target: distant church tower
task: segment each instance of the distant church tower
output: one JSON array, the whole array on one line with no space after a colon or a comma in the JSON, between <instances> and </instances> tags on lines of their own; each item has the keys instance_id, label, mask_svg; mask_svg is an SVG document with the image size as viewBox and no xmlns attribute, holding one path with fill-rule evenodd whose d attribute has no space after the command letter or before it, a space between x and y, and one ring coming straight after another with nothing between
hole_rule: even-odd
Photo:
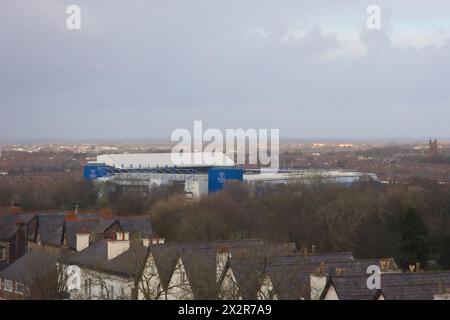
<instances>
[{"instance_id":1,"label":"distant church tower","mask_svg":"<svg viewBox=\"0 0 450 320\"><path fill-rule=\"evenodd\" d=\"M430 138L429 143L429 154L430 156L434 156L437 155L438 151L438 147L437 140L436 138L433 142Z\"/></svg>"}]
</instances>

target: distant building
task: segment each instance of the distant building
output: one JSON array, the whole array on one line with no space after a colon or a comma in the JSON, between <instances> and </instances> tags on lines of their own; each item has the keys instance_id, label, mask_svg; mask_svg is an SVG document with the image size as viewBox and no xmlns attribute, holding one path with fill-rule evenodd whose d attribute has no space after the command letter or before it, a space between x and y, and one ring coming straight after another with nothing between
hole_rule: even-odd
<instances>
[{"instance_id":1,"label":"distant building","mask_svg":"<svg viewBox=\"0 0 450 320\"><path fill-rule=\"evenodd\" d=\"M222 190L226 181L234 180L252 184L286 184L290 182L300 182L309 183L313 181L334 182L348 185L361 180L371 180L378 181L376 174L351 171L329 170L275 170L260 168L251 169L237 166L232 159L221 153L213 157L210 153L193 153L187 154L187 158L192 160L185 163L175 164L170 153L151 153L149 154L107 154L97 156L97 161L89 161L84 167L84 179L102 182L108 181L113 183L122 190L130 190L139 191L145 194L153 187L170 183L179 183L184 184L184 192L190 198L196 199L203 195ZM202 161L195 161L197 156Z\"/></svg>"},{"instance_id":2,"label":"distant building","mask_svg":"<svg viewBox=\"0 0 450 320\"><path fill-rule=\"evenodd\" d=\"M429 142L429 154L430 156L434 156L437 155L438 151L438 147L437 140L436 138L433 142L432 139L430 139Z\"/></svg>"}]
</instances>

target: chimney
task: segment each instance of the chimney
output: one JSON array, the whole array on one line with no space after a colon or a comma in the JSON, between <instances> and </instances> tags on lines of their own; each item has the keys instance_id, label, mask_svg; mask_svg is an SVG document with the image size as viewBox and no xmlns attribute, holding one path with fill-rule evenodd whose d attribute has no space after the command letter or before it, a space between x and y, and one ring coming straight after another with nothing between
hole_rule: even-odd
<instances>
[{"instance_id":1,"label":"chimney","mask_svg":"<svg viewBox=\"0 0 450 320\"><path fill-rule=\"evenodd\" d=\"M321 262L319 268L318 272L320 275L324 275L325 273L325 266L324 262Z\"/></svg>"},{"instance_id":2,"label":"chimney","mask_svg":"<svg viewBox=\"0 0 450 320\"><path fill-rule=\"evenodd\" d=\"M415 272L420 272L421 270L421 266L420 262L417 262L415 265Z\"/></svg>"},{"instance_id":3,"label":"chimney","mask_svg":"<svg viewBox=\"0 0 450 320\"><path fill-rule=\"evenodd\" d=\"M306 255L304 256L308 255L308 248L304 246L302 246L300 250L300 254L302 255Z\"/></svg>"},{"instance_id":4,"label":"chimney","mask_svg":"<svg viewBox=\"0 0 450 320\"><path fill-rule=\"evenodd\" d=\"M113 219L113 213L111 209L109 208L102 208L101 211L101 217L104 219Z\"/></svg>"},{"instance_id":5,"label":"chimney","mask_svg":"<svg viewBox=\"0 0 450 320\"><path fill-rule=\"evenodd\" d=\"M77 233L76 236L76 249L78 252L83 250L89 247L89 245L90 235L87 233Z\"/></svg>"},{"instance_id":6,"label":"chimney","mask_svg":"<svg viewBox=\"0 0 450 320\"><path fill-rule=\"evenodd\" d=\"M76 212L72 211L69 211L65 218L65 221L76 221L77 219Z\"/></svg>"},{"instance_id":7,"label":"chimney","mask_svg":"<svg viewBox=\"0 0 450 320\"><path fill-rule=\"evenodd\" d=\"M343 268L336 268L335 270L336 276L344 276L345 274L345 269Z\"/></svg>"},{"instance_id":8,"label":"chimney","mask_svg":"<svg viewBox=\"0 0 450 320\"><path fill-rule=\"evenodd\" d=\"M107 240L107 259L110 260L129 250L130 246L130 241L128 240Z\"/></svg>"}]
</instances>

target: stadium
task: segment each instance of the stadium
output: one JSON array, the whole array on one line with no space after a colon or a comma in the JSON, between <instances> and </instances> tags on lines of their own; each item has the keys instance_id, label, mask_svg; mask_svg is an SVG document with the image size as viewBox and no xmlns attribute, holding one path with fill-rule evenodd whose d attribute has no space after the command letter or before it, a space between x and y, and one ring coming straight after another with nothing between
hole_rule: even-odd
<instances>
[{"instance_id":1,"label":"stadium","mask_svg":"<svg viewBox=\"0 0 450 320\"><path fill-rule=\"evenodd\" d=\"M202 195L218 191L222 189L226 181L235 180L251 184L283 184L299 182L308 183L316 179L328 182L340 183L349 185L362 179L378 180L376 175L353 171L323 170L308 170L286 169L275 170L263 169L247 169L239 167L230 157L222 153L209 154L203 153L192 153L184 155L189 161L175 163L171 153L147 153L143 154L109 154L99 155L96 161L89 161L84 168L84 179L100 182L108 181L125 188L142 188L149 189L153 187L171 183L179 183L184 185L184 191L188 197L198 198Z\"/></svg>"}]
</instances>

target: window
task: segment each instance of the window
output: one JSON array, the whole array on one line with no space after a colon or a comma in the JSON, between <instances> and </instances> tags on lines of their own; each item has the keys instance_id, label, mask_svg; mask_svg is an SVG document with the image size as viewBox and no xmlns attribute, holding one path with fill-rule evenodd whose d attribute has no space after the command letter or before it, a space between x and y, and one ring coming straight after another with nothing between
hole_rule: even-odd
<instances>
[{"instance_id":1,"label":"window","mask_svg":"<svg viewBox=\"0 0 450 320\"><path fill-rule=\"evenodd\" d=\"M3 285L3 290L8 292L12 292L13 290L13 282L9 280L4 280Z\"/></svg>"},{"instance_id":2,"label":"window","mask_svg":"<svg viewBox=\"0 0 450 320\"><path fill-rule=\"evenodd\" d=\"M24 285L20 283L16 283L15 289L15 293L19 294L23 294L24 292Z\"/></svg>"},{"instance_id":3,"label":"window","mask_svg":"<svg viewBox=\"0 0 450 320\"><path fill-rule=\"evenodd\" d=\"M6 248L2 247L0 247L0 261L2 261L6 260Z\"/></svg>"},{"instance_id":4,"label":"window","mask_svg":"<svg viewBox=\"0 0 450 320\"><path fill-rule=\"evenodd\" d=\"M157 273L156 266L154 263L151 263L150 266L150 273L151 275L155 275Z\"/></svg>"},{"instance_id":5,"label":"window","mask_svg":"<svg viewBox=\"0 0 450 320\"><path fill-rule=\"evenodd\" d=\"M85 279L84 284L84 290L85 296L88 296L88 279Z\"/></svg>"},{"instance_id":6,"label":"window","mask_svg":"<svg viewBox=\"0 0 450 320\"><path fill-rule=\"evenodd\" d=\"M120 288L120 292L121 298L125 298L125 289L122 285Z\"/></svg>"},{"instance_id":7,"label":"window","mask_svg":"<svg viewBox=\"0 0 450 320\"><path fill-rule=\"evenodd\" d=\"M91 295L91 287L92 281L89 277L89 279L85 279L84 284L84 290L85 296L89 297L90 299Z\"/></svg>"},{"instance_id":8,"label":"window","mask_svg":"<svg viewBox=\"0 0 450 320\"><path fill-rule=\"evenodd\" d=\"M114 287L113 285L110 285L110 289L109 291L110 295L109 299L113 299L115 298Z\"/></svg>"}]
</instances>

